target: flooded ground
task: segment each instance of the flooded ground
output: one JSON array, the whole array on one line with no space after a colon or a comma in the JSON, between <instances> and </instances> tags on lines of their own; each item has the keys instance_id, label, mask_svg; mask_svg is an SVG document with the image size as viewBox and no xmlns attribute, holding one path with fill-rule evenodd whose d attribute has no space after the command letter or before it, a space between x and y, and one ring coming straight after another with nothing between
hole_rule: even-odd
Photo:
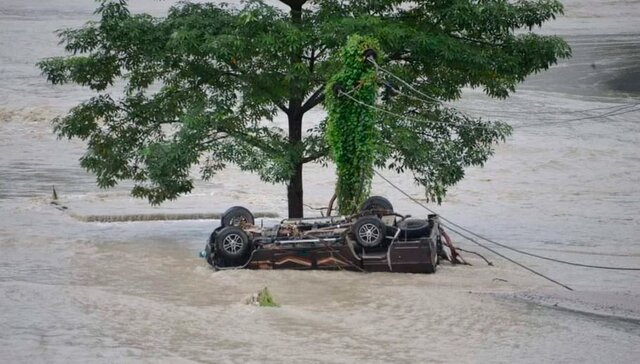
<instances>
[{"instance_id":1,"label":"flooded ground","mask_svg":"<svg viewBox=\"0 0 640 364\"><path fill-rule=\"evenodd\" d=\"M87 91L76 87L54 88L47 85L34 65L40 58L60 53L53 30L78 25L91 17L94 2L59 0L46 2L7 0L0 7L0 362L375 362L635 362L640 355L640 272L583 269L509 255L576 289L569 293L487 252L495 267L488 267L471 255L472 268L442 265L436 275L367 274L344 272L235 271L214 273L197 255L217 221L201 220L112 223L82 223L81 216L220 212L232 205L243 204L255 211L287 212L285 186L262 184L257 177L229 168L209 183L199 182L195 193L157 208L129 197L126 185L102 192L77 164L84 145L74 141L57 141L48 121L87 96ZM474 115L500 118L513 124L515 132L483 169L470 169L466 179L452 190L442 206L431 206L445 216L485 236L531 252L589 264L640 267L640 92L638 60L640 3L633 1L575 1L566 1L566 16L543 30L565 36L573 47L574 58L543 74L532 77L507 101L493 101L470 89L456 106ZM333 169L309 165L305 170L305 197L310 206L326 205L334 185ZM426 212L381 180L374 180L374 193L389 197L399 211L419 216ZM282 306L274 310L244 305L244 298L267 285ZM133 9L161 15L173 1L131 1ZM408 177L386 174L392 181L419 199L423 194ZM487 253L458 237L455 241L467 249ZM60 205L51 205L51 186L56 185ZM601 118L595 117L613 110L638 111ZM322 116L318 110L306 119L310 126Z\"/></svg>"}]
</instances>

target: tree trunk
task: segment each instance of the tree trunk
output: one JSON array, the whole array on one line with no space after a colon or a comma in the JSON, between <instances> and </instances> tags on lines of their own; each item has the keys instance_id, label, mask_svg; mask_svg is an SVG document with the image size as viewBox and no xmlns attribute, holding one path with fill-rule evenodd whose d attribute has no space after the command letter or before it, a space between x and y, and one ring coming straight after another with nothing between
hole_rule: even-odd
<instances>
[{"instance_id":1,"label":"tree trunk","mask_svg":"<svg viewBox=\"0 0 640 364\"><path fill-rule=\"evenodd\" d=\"M289 106L288 111L289 141L289 145L291 149L300 153L294 160L294 170L287 187L288 205L288 212L289 218L303 218L303 186L302 169L303 171L302 154L302 124L303 113L302 103L304 95L303 88L299 80L294 78L290 80L289 89ZM290 14L293 25L300 26L302 22L302 6L306 0L299 0L286 2L291 8ZM302 56L302 49L296 49L291 55L291 66L294 67L301 62Z\"/></svg>"},{"instance_id":2,"label":"tree trunk","mask_svg":"<svg viewBox=\"0 0 640 364\"><path fill-rule=\"evenodd\" d=\"M288 212L289 218L303 218L303 190L302 169L302 164L299 164L295 169L293 176L291 178L287 187L288 197Z\"/></svg>"},{"instance_id":3,"label":"tree trunk","mask_svg":"<svg viewBox=\"0 0 640 364\"><path fill-rule=\"evenodd\" d=\"M299 218L303 217L303 182L302 173L303 169L302 158L302 154L295 161L294 172L289 181L287 186L288 206L288 212L289 218ZM295 108L289 112L289 141L290 147L294 150L300 150L299 145L301 144L302 136L302 116L300 108Z\"/></svg>"}]
</instances>

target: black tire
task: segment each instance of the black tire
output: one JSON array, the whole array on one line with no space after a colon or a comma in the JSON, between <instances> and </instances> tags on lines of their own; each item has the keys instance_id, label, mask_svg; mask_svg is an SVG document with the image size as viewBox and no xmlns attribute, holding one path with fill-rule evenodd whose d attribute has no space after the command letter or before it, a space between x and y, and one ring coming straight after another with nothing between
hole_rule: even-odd
<instances>
[{"instance_id":1,"label":"black tire","mask_svg":"<svg viewBox=\"0 0 640 364\"><path fill-rule=\"evenodd\" d=\"M253 215L247 208L240 206L233 206L224 212L221 217L221 224L223 227L230 226L239 226L243 222L250 225L254 225L255 220Z\"/></svg>"},{"instance_id":2,"label":"black tire","mask_svg":"<svg viewBox=\"0 0 640 364\"><path fill-rule=\"evenodd\" d=\"M373 248L381 245L385 238L386 227L382 221L378 217L372 216L365 216L359 218L352 227L352 231L355 237L356 242L362 247L367 248Z\"/></svg>"},{"instance_id":3,"label":"black tire","mask_svg":"<svg viewBox=\"0 0 640 364\"><path fill-rule=\"evenodd\" d=\"M427 237L430 233L430 225L428 220L420 219L406 219L399 222L397 226L401 231L399 237L405 239L414 239L418 238Z\"/></svg>"},{"instance_id":4,"label":"black tire","mask_svg":"<svg viewBox=\"0 0 640 364\"><path fill-rule=\"evenodd\" d=\"M215 238L216 242L216 253L219 253L222 258L228 261L234 261L244 256L250 248L250 242L248 236L241 228L233 226L229 226L222 229L217 233Z\"/></svg>"},{"instance_id":5,"label":"black tire","mask_svg":"<svg viewBox=\"0 0 640 364\"><path fill-rule=\"evenodd\" d=\"M220 226L215 229L214 230L211 234L205 248L205 258L209 264L213 266L213 261L216 242L216 237L218 233L224 227Z\"/></svg>"},{"instance_id":6,"label":"black tire","mask_svg":"<svg viewBox=\"0 0 640 364\"><path fill-rule=\"evenodd\" d=\"M373 211L373 212L384 211L393 212L393 207L390 201L384 197L378 196L370 196L362 205L360 210L362 214L363 213Z\"/></svg>"}]
</instances>

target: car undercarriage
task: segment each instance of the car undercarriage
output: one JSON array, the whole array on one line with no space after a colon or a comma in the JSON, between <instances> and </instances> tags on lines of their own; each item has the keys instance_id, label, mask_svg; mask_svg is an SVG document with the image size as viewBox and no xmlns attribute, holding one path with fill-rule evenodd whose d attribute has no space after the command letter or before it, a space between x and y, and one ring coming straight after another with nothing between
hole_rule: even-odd
<instances>
[{"instance_id":1,"label":"car undercarriage","mask_svg":"<svg viewBox=\"0 0 640 364\"><path fill-rule=\"evenodd\" d=\"M435 273L442 251L442 236L437 215L429 215L425 220L395 213L389 201L377 195L366 201L359 213L349 216L285 219L275 226L265 227L256 225L253 215L247 208L236 206L229 209L221 216L221 225L213 231L202 255L212 267L218 270L235 269L315 269L423 273Z\"/></svg>"}]
</instances>

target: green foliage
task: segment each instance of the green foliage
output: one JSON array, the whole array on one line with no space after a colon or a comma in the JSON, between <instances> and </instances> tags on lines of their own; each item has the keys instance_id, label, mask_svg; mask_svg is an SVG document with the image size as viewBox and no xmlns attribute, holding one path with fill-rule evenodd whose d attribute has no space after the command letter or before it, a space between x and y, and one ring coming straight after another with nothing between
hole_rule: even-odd
<instances>
[{"instance_id":1,"label":"green foliage","mask_svg":"<svg viewBox=\"0 0 640 364\"><path fill-rule=\"evenodd\" d=\"M337 177L336 192L340 213L346 215L355 213L359 207L368 196L373 175L373 165L380 139L376 124L375 114L373 110L347 98L338 92L343 92L357 100L370 105L375 103L377 95L377 82L376 71L372 64L365 60L364 53L370 49L379 52L379 46L376 40L355 35L350 37L341 52L340 60L343 67L330 79L325 91L326 99L325 104L328 114L327 139L332 151L332 156L337 168Z\"/></svg>"},{"instance_id":2,"label":"green foliage","mask_svg":"<svg viewBox=\"0 0 640 364\"><path fill-rule=\"evenodd\" d=\"M275 300L269 291L267 287L266 287L258 293L258 305L261 307L278 307L280 306Z\"/></svg>"},{"instance_id":3,"label":"green foliage","mask_svg":"<svg viewBox=\"0 0 640 364\"><path fill-rule=\"evenodd\" d=\"M324 101L326 85L342 66L338 52L352 33L377 39L385 57L379 61L426 94L445 100L457 99L463 86L482 87L490 96L507 97L526 76L545 69L570 53L567 43L556 37L538 35L528 31L562 12L562 6L557 0L454 0L396 1L283 0L289 11L255 0L249 0L236 8L223 4L182 2L171 8L165 18L130 13L125 0L101 0L97 12L98 20L58 33L68 56L45 59L37 64L53 85L71 83L86 86L98 94L53 122L58 136L86 140L88 149L81 161L83 167L96 174L99 186L110 187L122 180L134 180L133 194L156 204L192 191L191 169L199 164L204 178L211 178L230 162L257 174L266 181L282 184L293 180L303 163L328 161L329 155L324 121L303 133L303 115ZM376 115L381 147L374 151L377 166L413 172L416 181L424 185L429 195L440 200L448 188L462 178L466 166L483 164L492 152L493 145L509 133L505 125L475 120L437 106L402 97L387 98L383 106L399 113L419 114L423 123ZM279 110L288 117L288 131L272 121ZM122 88L122 97L111 96L115 87ZM480 123L488 128L470 127Z\"/></svg>"}]
</instances>

